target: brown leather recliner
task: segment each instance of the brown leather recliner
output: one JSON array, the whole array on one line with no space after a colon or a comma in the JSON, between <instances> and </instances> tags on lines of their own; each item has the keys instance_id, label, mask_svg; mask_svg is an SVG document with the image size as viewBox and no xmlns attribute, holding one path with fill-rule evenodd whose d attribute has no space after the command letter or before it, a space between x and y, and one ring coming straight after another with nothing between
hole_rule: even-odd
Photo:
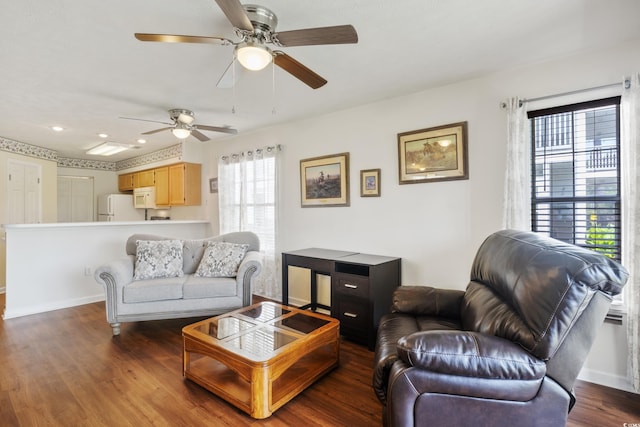
<instances>
[{"instance_id":1,"label":"brown leather recliner","mask_svg":"<svg viewBox=\"0 0 640 427\"><path fill-rule=\"evenodd\" d=\"M573 385L614 296L620 293L629 275L620 264L598 253L530 232L503 230L489 236L479 248L472 266L470 282L465 291L447 290L421 286L401 286L395 292L391 314L384 316L379 324L374 363L373 387L384 407L384 420L386 426L564 426L574 402Z\"/></svg>"}]
</instances>

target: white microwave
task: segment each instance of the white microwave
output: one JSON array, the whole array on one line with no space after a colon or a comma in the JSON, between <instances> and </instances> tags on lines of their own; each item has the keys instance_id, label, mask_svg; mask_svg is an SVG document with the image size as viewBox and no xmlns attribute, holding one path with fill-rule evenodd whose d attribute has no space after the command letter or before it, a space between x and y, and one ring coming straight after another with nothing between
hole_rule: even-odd
<instances>
[{"instance_id":1,"label":"white microwave","mask_svg":"<svg viewBox=\"0 0 640 427\"><path fill-rule=\"evenodd\" d=\"M134 207L137 208L149 208L156 209L155 196L155 187L141 187L139 188L135 188L133 193Z\"/></svg>"}]
</instances>

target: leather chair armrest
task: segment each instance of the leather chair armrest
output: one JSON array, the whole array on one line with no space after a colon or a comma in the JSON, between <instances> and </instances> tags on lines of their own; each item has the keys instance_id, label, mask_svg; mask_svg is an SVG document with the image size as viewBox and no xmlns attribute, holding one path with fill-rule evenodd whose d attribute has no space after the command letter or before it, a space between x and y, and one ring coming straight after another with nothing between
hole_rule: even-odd
<instances>
[{"instance_id":1,"label":"leather chair armrest","mask_svg":"<svg viewBox=\"0 0 640 427\"><path fill-rule=\"evenodd\" d=\"M522 380L526 381L542 379L546 373L546 364L541 360L533 356L516 344L502 338L475 332L465 331L427 331L414 333L400 339L397 346L399 359L411 366L442 374L465 377L507 380Z\"/></svg>"},{"instance_id":2,"label":"leather chair armrest","mask_svg":"<svg viewBox=\"0 0 640 427\"><path fill-rule=\"evenodd\" d=\"M405 336L419 331L418 326L414 317L408 314L398 313L383 315L379 323L374 359L374 367L372 383L375 392L382 405L386 404L386 399L387 387L390 369L398 359L397 344L399 339Z\"/></svg>"},{"instance_id":3,"label":"leather chair armrest","mask_svg":"<svg viewBox=\"0 0 640 427\"><path fill-rule=\"evenodd\" d=\"M433 316L459 319L464 295L465 291L446 289L442 289L425 286L405 286L398 287L394 292L393 297L392 313L406 313L418 316Z\"/></svg>"}]
</instances>

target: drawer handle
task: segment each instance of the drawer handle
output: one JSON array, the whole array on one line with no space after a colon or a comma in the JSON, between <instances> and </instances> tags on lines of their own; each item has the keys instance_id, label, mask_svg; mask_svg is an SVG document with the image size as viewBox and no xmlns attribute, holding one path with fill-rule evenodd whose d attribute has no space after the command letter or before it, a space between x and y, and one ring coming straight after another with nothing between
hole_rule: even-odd
<instances>
[{"instance_id":1,"label":"drawer handle","mask_svg":"<svg viewBox=\"0 0 640 427\"><path fill-rule=\"evenodd\" d=\"M357 285L349 284L350 283L346 283L345 282L344 287L352 289L357 289L358 287Z\"/></svg>"},{"instance_id":2,"label":"drawer handle","mask_svg":"<svg viewBox=\"0 0 640 427\"><path fill-rule=\"evenodd\" d=\"M357 318L358 315L354 313L349 312L345 312L344 315L344 316L353 318Z\"/></svg>"}]
</instances>

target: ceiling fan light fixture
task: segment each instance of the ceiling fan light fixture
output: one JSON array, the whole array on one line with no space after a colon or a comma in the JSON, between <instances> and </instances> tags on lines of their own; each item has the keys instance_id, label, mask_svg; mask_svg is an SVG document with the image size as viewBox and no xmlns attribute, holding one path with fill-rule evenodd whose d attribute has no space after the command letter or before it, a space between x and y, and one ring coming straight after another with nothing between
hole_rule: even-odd
<instances>
[{"instance_id":1,"label":"ceiling fan light fixture","mask_svg":"<svg viewBox=\"0 0 640 427\"><path fill-rule=\"evenodd\" d=\"M252 71L258 71L264 69L268 64L272 62L273 54L269 48L261 44L253 42L242 42L236 48L236 56L241 65L245 68Z\"/></svg>"},{"instance_id":2,"label":"ceiling fan light fixture","mask_svg":"<svg viewBox=\"0 0 640 427\"><path fill-rule=\"evenodd\" d=\"M182 123L177 123L175 127L171 130L174 136L175 136L179 139L185 139L190 136L191 132L191 130L188 125L186 125Z\"/></svg>"}]
</instances>

